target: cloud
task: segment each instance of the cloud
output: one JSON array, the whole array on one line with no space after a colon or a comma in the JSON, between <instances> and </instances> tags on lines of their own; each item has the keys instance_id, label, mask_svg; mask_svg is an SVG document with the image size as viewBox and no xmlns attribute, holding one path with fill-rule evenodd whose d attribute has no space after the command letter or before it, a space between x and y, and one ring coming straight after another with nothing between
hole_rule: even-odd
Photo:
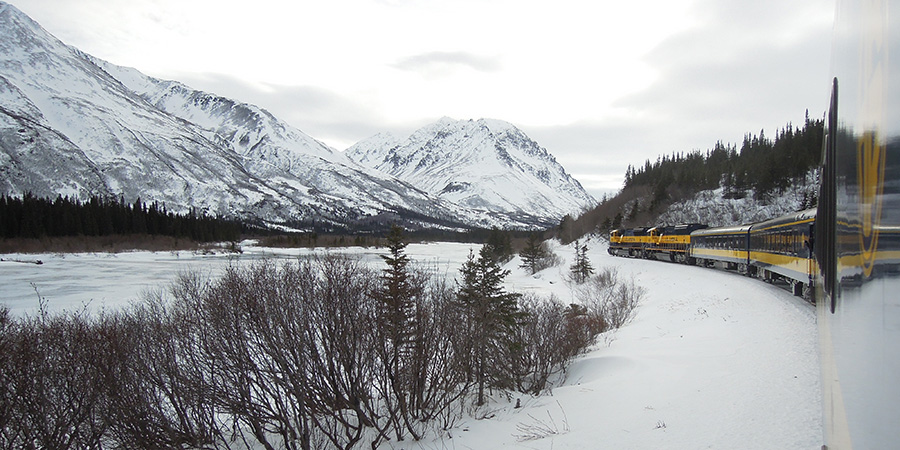
<instances>
[{"instance_id":1,"label":"cloud","mask_svg":"<svg viewBox=\"0 0 900 450\"><path fill-rule=\"evenodd\" d=\"M565 166L616 172L621 177L628 164L639 165L648 159L654 161L659 155L711 149L718 140L739 145L745 133L757 134L763 128L770 137L789 122L801 127L807 109L811 118L820 118L827 106L829 95L829 65L831 23L828 11L812 13L810 9L816 2L793 0L784 4L772 1L744 3L706 1L697 4L695 15L700 22L664 40L644 57L644 62L656 72L655 80L646 89L621 97L612 103L613 114L603 119L536 131L541 143L559 155L571 152L570 161L583 160ZM792 14L781 14L787 8Z\"/></svg>"},{"instance_id":2,"label":"cloud","mask_svg":"<svg viewBox=\"0 0 900 450\"><path fill-rule=\"evenodd\" d=\"M704 2L698 5L698 16L703 17L706 23L676 35L662 43L647 56L646 62L658 72L658 81L645 91L620 99L615 106L659 117L664 120L682 120L687 130L707 125L692 125L690 119L711 123L740 122L745 127L757 128L781 125L793 117L801 116L806 108L823 111L827 103L830 21L805 12L812 3L794 0L783 4L779 2L752 2L753 7L728 3L727 7L720 2ZM784 16L810 17L809 21L799 20L789 21ZM777 11L794 8L800 9L787 16Z\"/></svg>"},{"instance_id":3,"label":"cloud","mask_svg":"<svg viewBox=\"0 0 900 450\"><path fill-rule=\"evenodd\" d=\"M317 139L325 142L338 150L343 150L358 141L371 136L379 132L396 130L398 126L388 122L375 110L367 106L365 102L357 98L337 93L327 89L315 86L286 86L267 83L253 83L225 74L210 73L198 74L186 73L182 74L170 74L169 78L176 79L192 88L209 92L238 101L261 106L285 122ZM409 132L405 127L401 126L403 130Z\"/></svg>"},{"instance_id":4,"label":"cloud","mask_svg":"<svg viewBox=\"0 0 900 450\"><path fill-rule=\"evenodd\" d=\"M404 71L418 72L427 79L431 79L448 76L460 69L469 69L479 72L495 72L500 70L501 66L497 59L465 52L455 52L435 51L410 56L400 59L391 66Z\"/></svg>"}]
</instances>

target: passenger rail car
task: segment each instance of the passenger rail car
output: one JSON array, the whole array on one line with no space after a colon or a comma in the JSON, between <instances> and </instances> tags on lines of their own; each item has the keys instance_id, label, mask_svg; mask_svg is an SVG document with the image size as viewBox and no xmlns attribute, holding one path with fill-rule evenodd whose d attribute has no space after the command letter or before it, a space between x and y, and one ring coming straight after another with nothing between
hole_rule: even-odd
<instances>
[{"instance_id":1,"label":"passenger rail car","mask_svg":"<svg viewBox=\"0 0 900 450\"><path fill-rule=\"evenodd\" d=\"M747 274L749 265L748 240L750 225L733 226L709 228L695 231L691 233L691 246L689 263L695 263L705 267L711 267L718 262L723 264L726 268L738 270Z\"/></svg>"},{"instance_id":2,"label":"passenger rail car","mask_svg":"<svg viewBox=\"0 0 900 450\"><path fill-rule=\"evenodd\" d=\"M682 225L674 227L656 227L648 230L640 243L636 240L627 247L620 243L613 245L615 231L610 237L610 254L654 258L659 255L668 255L671 261L710 267L718 266L750 276L755 276L769 282L784 281L790 285L793 293L798 296L805 296L812 300L813 292L809 289L813 282L817 268L813 251L816 210L812 209L752 224L709 228L698 224ZM642 250L636 250L638 244L643 245Z\"/></svg>"},{"instance_id":3,"label":"passenger rail car","mask_svg":"<svg viewBox=\"0 0 900 450\"><path fill-rule=\"evenodd\" d=\"M748 242L748 257L751 274L757 274L768 282L781 278L786 280L791 284L793 293L799 296L804 294L812 284L817 268L813 255L813 243L816 209L812 209L754 224L750 227Z\"/></svg>"}]
</instances>

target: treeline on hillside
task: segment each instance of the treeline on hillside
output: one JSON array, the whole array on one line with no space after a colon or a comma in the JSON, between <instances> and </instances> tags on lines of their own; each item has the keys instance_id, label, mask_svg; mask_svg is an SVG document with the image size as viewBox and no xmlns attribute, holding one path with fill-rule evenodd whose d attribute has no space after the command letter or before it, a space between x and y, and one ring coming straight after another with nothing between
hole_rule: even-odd
<instances>
[{"instance_id":1,"label":"treeline on hillside","mask_svg":"<svg viewBox=\"0 0 900 450\"><path fill-rule=\"evenodd\" d=\"M751 190L756 199L763 199L790 186L793 180L803 177L818 164L821 154L823 130L823 120L811 120L807 117L803 127L796 129L790 124L778 131L774 140L767 138L762 130L758 135L745 135L739 152L734 145L717 142L714 148L705 152L695 151L687 154L681 153L660 157L654 164L647 160L642 168L629 166L625 175L625 187L649 186L653 188L652 206L666 200L667 189L673 185L692 192L723 187L727 198L742 198Z\"/></svg>"},{"instance_id":2,"label":"treeline on hillside","mask_svg":"<svg viewBox=\"0 0 900 450\"><path fill-rule=\"evenodd\" d=\"M494 226L490 229L479 228L450 230L444 229L424 228L405 231L405 235L411 242L454 242L487 244L497 251L496 258L506 261L511 258L516 249L524 245L524 241L530 237L532 231L500 229ZM306 247L310 248L321 247L344 247L351 246L368 247L372 246L377 247L383 246L390 230L378 231L347 231L343 234L319 233L315 231L293 232L261 228L254 231L254 235L260 238L258 243L264 247Z\"/></svg>"},{"instance_id":3,"label":"treeline on hillside","mask_svg":"<svg viewBox=\"0 0 900 450\"><path fill-rule=\"evenodd\" d=\"M0 238L35 238L73 236L102 236L140 234L172 236L202 242L239 240L242 229L241 222L211 216L191 210L188 214L176 214L155 202L147 205L138 198L132 203L126 203L123 197L115 198L93 197L86 202L61 196L53 200L26 194L22 197L0 196Z\"/></svg>"},{"instance_id":4,"label":"treeline on hillside","mask_svg":"<svg viewBox=\"0 0 900 450\"><path fill-rule=\"evenodd\" d=\"M806 175L818 165L821 155L824 124L823 120L809 120L808 113L803 128L796 128L790 124L778 131L774 139L768 138L762 130L758 135L746 134L739 150L735 145L718 142L711 150L660 156L654 164L647 160L642 167L628 166L623 188L616 196L604 198L595 208L576 218L565 216L554 232L566 244L587 233L597 231L605 233L612 229L654 223L658 215L673 202L688 198L700 191L723 188L723 197L734 199L752 194L756 200L768 201ZM813 206L817 199L811 198L808 206Z\"/></svg>"}]
</instances>

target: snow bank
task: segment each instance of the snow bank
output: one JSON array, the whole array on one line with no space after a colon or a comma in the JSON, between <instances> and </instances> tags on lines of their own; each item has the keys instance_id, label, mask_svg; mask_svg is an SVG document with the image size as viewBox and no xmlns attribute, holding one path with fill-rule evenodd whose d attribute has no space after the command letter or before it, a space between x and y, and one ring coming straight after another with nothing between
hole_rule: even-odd
<instances>
[{"instance_id":1,"label":"snow bank","mask_svg":"<svg viewBox=\"0 0 900 450\"><path fill-rule=\"evenodd\" d=\"M820 448L821 440L820 384L814 308L783 289L732 273L661 262L617 258L607 255L602 244L596 244L590 255L594 267L616 266L621 277L631 277L648 291L631 323L598 338L597 345L571 365L565 378L549 395L535 398L516 394L508 400L497 395L494 402L441 437L395 448L441 448L640 449L753 448L757 449ZM541 292L553 292L565 301L571 298L571 287L562 281L574 254L570 246L556 249L568 262L528 278L521 269L511 277L510 284ZM523 408L513 408L519 399ZM517 260L506 267L515 268Z\"/></svg>"},{"instance_id":2,"label":"snow bank","mask_svg":"<svg viewBox=\"0 0 900 450\"><path fill-rule=\"evenodd\" d=\"M621 278L632 279L647 291L631 323L597 338L597 344L574 362L549 395L535 397L519 394L494 396L489 404L461 420L454 428L417 442L387 442L385 448L432 449L483 449L504 448L567 449L599 448L620 449L696 448L817 449L821 444L820 383L814 308L781 288L731 273L662 262L618 258L607 255L605 245L591 241L589 256L595 268L616 267ZM260 258L295 259L311 253L307 250L278 250L246 247L243 255L195 255L188 252L54 255L27 255L45 262L41 265L12 262L16 255L1 255L0 270L0 301L19 315L33 312L37 306L35 289L47 298L50 309L77 308L88 302L90 308L115 308L137 299L141 291L170 282L179 271L196 270L215 276L224 266ZM571 246L552 245L565 262L529 277L516 258L505 266L513 272L507 280L508 290L554 295L567 302L576 301L566 275L575 254ZM406 250L417 261L453 278L470 250L479 246L448 244L411 244ZM384 250L353 248L334 251L357 254L377 265Z\"/></svg>"}]
</instances>

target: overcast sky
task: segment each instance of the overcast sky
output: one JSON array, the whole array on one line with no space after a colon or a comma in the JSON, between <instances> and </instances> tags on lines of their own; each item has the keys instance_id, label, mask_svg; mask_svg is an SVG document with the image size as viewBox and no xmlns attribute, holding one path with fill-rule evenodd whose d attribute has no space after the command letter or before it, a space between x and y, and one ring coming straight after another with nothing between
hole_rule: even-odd
<instances>
[{"instance_id":1,"label":"overcast sky","mask_svg":"<svg viewBox=\"0 0 900 450\"><path fill-rule=\"evenodd\" d=\"M11 0L13 4L66 43L112 63L136 68L151 76L181 81L192 87L261 106L297 128L339 150L383 130L406 134L445 115L457 119L495 118L511 122L552 153L595 196L620 188L626 167L663 154L710 149L717 140L739 144L744 134L764 129L769 137L789 122L801 125L807 108L811 118L821 118L826 108L830 89L829 62L834 0L333 0Z\"/></svg>"}]
</instances>

